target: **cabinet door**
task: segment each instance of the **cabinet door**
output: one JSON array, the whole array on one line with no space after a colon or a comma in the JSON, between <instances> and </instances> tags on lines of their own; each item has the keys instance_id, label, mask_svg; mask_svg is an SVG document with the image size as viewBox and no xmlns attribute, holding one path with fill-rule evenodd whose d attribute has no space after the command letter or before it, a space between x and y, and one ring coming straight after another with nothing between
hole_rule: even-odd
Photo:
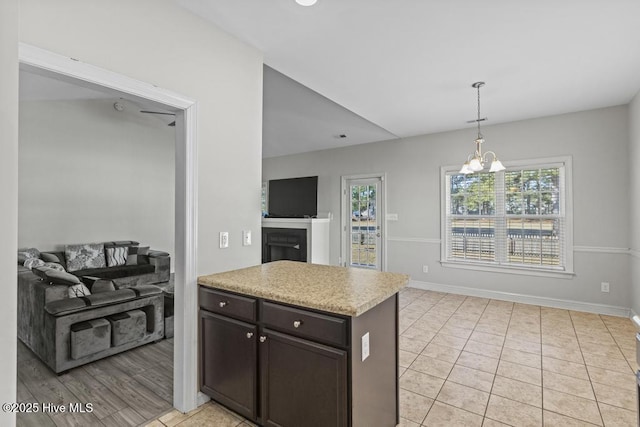
<instances>
[{"instance_id":1,"label":"cabinet door","mask_svg":"<svg viewBox=\"0 0 640 427\"><path fill-rule=\"evenodd\" d=\"M262 420L265 425L271 426L294 427L302 426L313 427L347 426L348 413L347 402L347 352L341 350L266 329L260 334L260 357L262 385Z\"/></svg>"},{"instance_id":2,"label":"cabinet door","mask_svg":"<svg viewBox=\"0 0 640 427\"><path fill-rule=\"evenodd\" d=\"M226 406L247 418L255 420L257 413L257 367L256 326L200 310L201 350L201 391Z\"/></svg>"}]
</instances>

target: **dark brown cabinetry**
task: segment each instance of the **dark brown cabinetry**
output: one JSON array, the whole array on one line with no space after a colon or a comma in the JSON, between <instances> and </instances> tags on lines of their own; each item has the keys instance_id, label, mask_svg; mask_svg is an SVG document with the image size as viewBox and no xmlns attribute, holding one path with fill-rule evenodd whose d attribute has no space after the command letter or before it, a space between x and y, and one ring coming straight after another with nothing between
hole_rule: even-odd
<instances>
[{"instance_id":1,"label":"dark brown cabinetry","mask_svg":"<svg viewBox=\"0 0 640 427\"><path fill-rule=\"evenodd\" d=\"M395 336L396 319L392 309L397 309L395 297L389 304L389 317L382 319L385 328L394 333L385 347L381 341L380 351L365 364L360 361L360 343L353 339L352 332L361 333L364 327L378 339L376 324L356 322L354 318L329 314L217 290L201 286L199 291L200 303L200 389L215 400L260 425L286 427L302 426L337 427L369 425L374 421L380 426L395 425L397 418L397 342ZM369 387L380 388L381 397L371 399Z\"/></svg>"},{"instance_id":2,"label":"dark brown cabinetry","mask_svg":"<svg viewBox=\"0 0 640 427\"><path fill-rule=\"evenodd\" d=\"M201 310L200 315L201 339L201 360L206 363L201 363L201 390L208 395L249 419L255 419L257 415L257 351L256 338L257 326L214 314Z\"/></svg>"},{"instance_id":3,"label":"dark brown cabinetry","mask_svg":"<svg viewBox=\"0 0 640 427\"><path fill-rule=\"evenodd\" d=\"M341 350L266 329L262 333L266 340L260 348L260 363L262 383L262 422L268 426L306 426L310 427L337 426L347 426L347 351Z\"/></svg>"}]
</instances>

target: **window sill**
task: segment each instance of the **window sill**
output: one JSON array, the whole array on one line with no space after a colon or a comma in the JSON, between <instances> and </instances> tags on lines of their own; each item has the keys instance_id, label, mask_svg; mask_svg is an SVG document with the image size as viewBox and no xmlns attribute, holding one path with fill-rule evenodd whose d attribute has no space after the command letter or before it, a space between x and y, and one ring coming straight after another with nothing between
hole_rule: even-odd
<instances>
[{"instance_id":1,"label":"window sill","mask_svg":"<svg viewBox=\"0 0 640 427\"><path fill-rule=\"evenodd\" d=\"M466 263L451 261L442 261L441 259L440 264L444 267L480 271L508 274L525 275L531 276L570 279L576 274L572 271L556 270L546 270L516 266L501 266L478 263Z\"/></svg>"}]
</instances>

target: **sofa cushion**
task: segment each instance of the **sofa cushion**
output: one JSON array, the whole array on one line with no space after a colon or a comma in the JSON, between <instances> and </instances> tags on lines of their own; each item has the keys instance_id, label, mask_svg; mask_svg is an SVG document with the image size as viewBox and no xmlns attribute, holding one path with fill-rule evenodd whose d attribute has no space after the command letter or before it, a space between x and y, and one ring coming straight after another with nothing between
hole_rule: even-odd
<instances>
[{"instance_id":1,"label":"sofa cushion","mask_svg":"<svg viewBox=\"0 0 640 427\"><path fill-rule=\"evenodd\" d=\"M47 280L46 273L46 271L50 270L52 268L44 266L33 267L32 272L41 279L43 280Z\"/></svg>"},{"instance_id":2,"label":"sofa cushion","mask_svg":"<svg viewBox=\"0 0 640 427\"><path fill-rule=\"evenodd\" d=\"M82 244L78 245L65 245L65 257L68 271L71 272L91 268L102 268L106 267L106 264L103 244Z\"/></svg>"},{"instance_id":3,"label":"sofa cushion","mask_svg":"<svg viewBox=\"0 0 640 427\"><path fill-rule=\"evenodd\" d=\"M133 246L128 248L129 249L126 265L149 264L148 257L142 257L147 255L150 247L148 246Z\"/></svg>"},{"instance_id":4,"label":"sofa cushion","mask_svg":"<svg viewBox=\"0 0 640 427\"><path fill-rule=\"evenodd\" d=\"M154 250L150 250L148 253L149 256L154 258L157 257L168 257L170 254L166 252L162 251Z\"/></svg>"},{"instance_id":5,"label":"sofa cushion","mask_svg":"<svg viewBox=\"0 0 640 427\"><path fill-rule=\"evenodd\" d=\"M88 287L92 294L101 292L105 292L112 291L116 290L114 283L108 279L102 279L97 277L87 276L82 276L81 281Z\"/></svg>"},{"instance_id":6,"label":"sofa cushion","mask_svg":"<svg viewBox=\"0 0 640 427\"><path fill-rule=\"evenodd\" d=\"M77 276L92 276L107 279L114 279L145 274L154 273L155 271L155 266L147 264L141 265L128 265L109 268L108 267L102 268L96 268L74 271L73 274Z\"/></svg>"},{"instance_id":7,"label":"sofa cushion","mask_svg":"<svg viewBox=\"0 0 640 427\"><path fill-rule=\"evenodd\" d=\"M87 287L82 283L80 283L75 285L69 286L68 291L68 297L71 298L83 297L91 295L91 293Z\"/></svg>"},{"instance_id":8,"label":"sofa cushion","mask_svg":"<svg viewBox=\"0 0 640 427\"><path fill-rule=\"evenodd\" d=\"M24 264L27 259L36 258L40 258L40 253L38 249L36 248L29 248L27 249L23 249L18 251L18 262L20 265L24 265Z\"/></svg>"},{"instance_id":9,"label":"sofa cushion","mask_svg":"<svg viewBox=\"0 0 640 427\"><path fill-rule=\"evenodd\" d=\"M60 264L56 262L44 262L44 265L41 267L46 267L52 269L64 272L65 271L64 267Z\"/></svg>"},{"instance_id":10,"label":"sofa cushion","mask_svg":"<svg viewBox=\"0 0 640 427\"><path fill-rule=\"evenodd\" d=\"M139 242L135 241L115 241L111 242L104 242L105 249L106 247L123 246L135 246L139 245Z\"/></svg>"},{"instance_id":11,"label":"sofa cushion","mask_svg":"<svg viewBox=\"0 0 640 427\"><path fill-rule=\"evenodd\" d=\"M138 295L130 289L123 289L110 292L105 292L93 294L85 297L73 298L67 298L60 300L48 302L45 306L45 311L55 316L60 316L83 310L89 307L103 306L118 303L129 300L135 299Z\"/></svg>"},{"instance_id":12,"label":"sofa cushion","mask_svg":"<svg viewBox=\"0 0 640 427\"><path fill-rule=\"evenodd\" d=\"M140 285L135 287L129 288L127 288L131 290L139 297L143 297L162 293L162 289L159 287L155 285Z\"/></svg>"},{"instance_id":13,"label":"sofa cushion","mask_svg":"<svg viewBox=\"0 0 640 427\"><path fill-rule=\"evenodd\" d=\"M129 251L129 246L115 246L113 247L105 247L105 251L107 267L112 267L124 265L126 264L127 258Z\"/></svg>"},{"instance_id":14,"label":"sofa cushion","mask_svg":"<svg viewBox=\"0 0 640 427\"><path fill-rule=\"evenodd\" d=\"M64 252L41 252L40 257L46 262L54 262L59 264L66 268L66 264L64 254Z\"/></svg>"},{"instance_id":15,"label":"sofa cushion","mask_svg":"<svg viewBox=\"0 0 640 427\"><path fill-rule=\"evenodd\" d=\"M52 284L64 285L71 286L81 283L78 277L72 274L52 269L49 269L44 272L47 281Z\"/></svg>"}]
</instances>

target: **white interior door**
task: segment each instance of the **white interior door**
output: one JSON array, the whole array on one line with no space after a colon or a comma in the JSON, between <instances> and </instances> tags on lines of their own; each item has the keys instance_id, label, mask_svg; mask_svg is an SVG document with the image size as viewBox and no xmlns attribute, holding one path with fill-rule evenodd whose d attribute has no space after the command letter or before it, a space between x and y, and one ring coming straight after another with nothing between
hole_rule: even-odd
<instances>
[{"instance_id":1,"label":"white interior door","mask_svg":"<svg viewBox=\"0 0 640 427\"><path fill-rule=\"evenodd\" d=\"M384 219L384 192L382 175L373 177L349 177L343 178L343 246L343 257L346 266L379 270L383 269Z\"/></svg>"}]
</instances>

